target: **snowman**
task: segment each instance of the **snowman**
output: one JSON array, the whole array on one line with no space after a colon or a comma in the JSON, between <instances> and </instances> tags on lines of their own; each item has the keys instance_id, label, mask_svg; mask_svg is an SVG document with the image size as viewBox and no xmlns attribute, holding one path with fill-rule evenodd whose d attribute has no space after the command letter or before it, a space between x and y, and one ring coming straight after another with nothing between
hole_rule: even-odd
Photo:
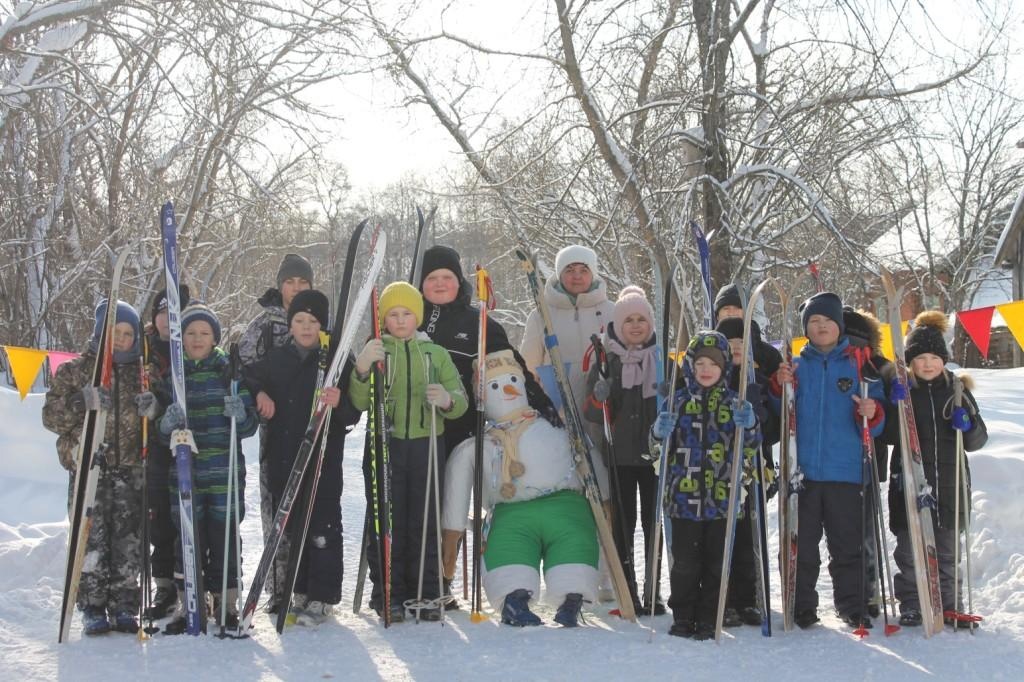
<instances>
[{"instance_id":1,"label":"snowman","mask_svg":"<svg viewBox=\"0 0 1024 682\"><path fill-rule=\"evenodd\" d=\"M570 442L564 429L553 426L528 404L524 371L510 350L488 354L485 359L486 384L483 399L487 424L484 442L482 503L486 513L483 587L488 600L505 624L522 626L542 624L540 618L530 610L529 603L540 595L540 570L543 563L547 603L558 607L554 621L566 627L576 627L583 601L592 601L597 597L599 548L594 520L577 474ZM456 542L466 527L473 483L475 439L466 439L450 455L446 468L443 524L446 547L446 575L453 575Z\"/></svg>"}]
</instances>

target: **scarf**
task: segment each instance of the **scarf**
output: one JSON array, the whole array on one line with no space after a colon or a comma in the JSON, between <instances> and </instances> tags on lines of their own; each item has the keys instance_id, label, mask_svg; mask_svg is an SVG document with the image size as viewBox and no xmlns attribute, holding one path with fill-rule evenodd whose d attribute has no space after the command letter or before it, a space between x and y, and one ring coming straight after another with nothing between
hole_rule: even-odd
<instances>
[{"instance_id":1,"label":"scarf","mask_svg":"<svg viewBox=\"0 0 1024 682\"><path fill-rule=\"evenodd\" d=\"M525 472L525 467L518 459L518 441L524 431L532 424L539 414L530 408L521 408L505 416L503 421L497 423L489 430L489 434L495 439L502 448L502 484L499 492L504 499L509 500L516 494L516 488L511 479L521 477Z\"/></svg>"},{"instance_id":2,"label":"scarf","mask_svg":"<svg viewBox=\"0 0 1024 682\"><path fill-rule=\"evenodd\" d=\"M650 398L657 395L657 369L655 365L655 354L656 346L652 344L639 348L626 348L615 337L609 336L606 340L606 348L620 359L621 365L621 389L628 390L640 384L643 398Z\"/></svg>"}]
</instances>

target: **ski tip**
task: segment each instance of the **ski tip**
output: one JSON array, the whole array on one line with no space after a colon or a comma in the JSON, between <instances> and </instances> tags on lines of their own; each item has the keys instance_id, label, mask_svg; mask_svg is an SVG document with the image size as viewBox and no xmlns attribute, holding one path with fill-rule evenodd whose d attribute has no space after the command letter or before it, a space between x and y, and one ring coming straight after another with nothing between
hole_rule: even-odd
<instances>
[{"instance_id":1,"label":"ski tip","mask_svg":"<svg viewBox=\"0 0 1024 682\"><path fill-rule=\"evenodd\" d=\"M490 620L485 614L477 611L470 614L470 619L472 623L481 623Z\"/></svg>"}]
</instances>

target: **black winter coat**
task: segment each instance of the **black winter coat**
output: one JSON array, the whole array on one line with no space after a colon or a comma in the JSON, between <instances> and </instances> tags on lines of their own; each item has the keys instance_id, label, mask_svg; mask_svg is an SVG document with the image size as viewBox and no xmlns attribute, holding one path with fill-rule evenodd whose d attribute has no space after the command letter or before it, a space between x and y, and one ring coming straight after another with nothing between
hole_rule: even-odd
<instances>
[{"instance_id":1,"label":"black winter coat","mask_svg":"<svg viewBox=\"0 0 1024 682\"><path fill-rule=\"evenodd\" d=\"M932 381L916 380L910 392L926 478L936 497L939 527L954 529L956 473L956 433L951 424L954 392L950 372L946 370ZM902 462L897 418L886 422L884 437L894 446L890 470L893 476L889 488L890 528L895 532L906 529L907 525L902 480ZM965 451L979 450L988 440L987 428L978 410L977 403L968 389L970 378L964 377L963 407L968 410L973 427L963 435ZM960 505L962 518L966 509L965 501L961 498ZM967 475L969 488L970 474L968 466Z\"/></svg>"}]
</instances>

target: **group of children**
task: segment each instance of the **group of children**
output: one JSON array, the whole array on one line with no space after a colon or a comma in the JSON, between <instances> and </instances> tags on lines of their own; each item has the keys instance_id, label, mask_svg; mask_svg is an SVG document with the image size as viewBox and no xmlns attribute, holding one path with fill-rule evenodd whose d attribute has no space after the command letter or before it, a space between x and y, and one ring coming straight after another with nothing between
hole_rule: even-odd
<instances>
[{"instance_id":1,"label":"group of children","mask_svg":"<svg viewBox=\"0 0 1024 682\"><path fill-rule=\"evenodd\" d=\"M126 303L117 301L112 391L92 386L89 375L105 319L106 301L97 308L95 328L87 352L57 370L43 410L44 426L57 433L59 458L74 480L75 450L86 411L107 410L109 447L77 600L87 634L138 630L143 485L149 485L152 563L157 590L149 617L173 616L165 632L184 631L177 480L167 442L174 430L188 426L196 441L193 501L202 573L215 602L227 601L227 627L237 624L237 531L227 512L231 423L240 442L261 427L260 477L265 536L317 400L333 408L317 495L291 604L281 603L285 591L280 576L267 581L271 609L289 608L294 623L316 626L340 600L343 566L341 505L343 437L369 404L369 376L374 367L384 365L384 399L389 425L392 522L390 622L400 621L422 578L422 598L438 599L436 518L425 483L432 432L443 440L444 422L462 417L470 403L449 352L422 333L424 303L420 291L405 282L390 283L379 298L380 338L371 338L348 362L336 386L318 386L328 351L329 300L312 286L312 267L293 253L281 263L276 290L267 291L264 313L249 326L240 346L243 381L233 392L230 357L220 348L221 324L211 309L180 291L187 415L171 400L165 291L154 297L148 367L142 363L140 316ZM819 540L826 536L836 612L850 625L870 627L872 606L863 589L862 421L881 444L899 445L890 374L879 367L877 324L870 315L845 309L835 293L819 293L802 304L800 317L809 342L791 364L751 329L755 380L739 401L742 300L736 287L725 287L714 302L718 328L693 334L682 360L671 414L659 406L653 310L639 287L626 287L616 302L602 339L609 361L587 379L587 418L608 421L614 445L607 461L620 488L613 525L620 557L632 557L637 492L646 549L653 548L653 507L658 485L655 442L668 441L664 507L670 538L672 635L698 639L713 637L721 575L735 440L740 437L745 486L759 476L772 495L771 445L779 439L778 415L783 384L795 385L799 466L804 476L800 496L796 623L805 629L818 621ZM935 517L944 604L952 604L957 538L953 530L956 429L970 452L985 444L986 429L968 389L963 405L954 405L942 315L921 315L907 337L906 359L913 376L910 397L919 426L925 470L939 505ZM740 508L725 625L759 624L748 502ZM891 528L896 534L897 592L904 626L921 623L896 454L889 487ZM648 584L641 604L635 572L627 571L636 606L663 613L658 590ZM148 481L142 481L142 420L151 420L160 441L149 444ZM876 332L865 339L845 327L852 318ZM379 613L384 609L378 573L370 602ZM244 486L245 466L239 444L235 475ZM767 465L758 473L753 465L758 447ZM440 618L438 608L420 610L421 619ZM869 375L867 399L861 397L860 380ZM877 351L873 354L851 350L866 343ZM421 534L426 534L426 555L421 568ZM143 389L144 373L153 380L149 391ZM219 594L225 569L228 592Z\"/></svg>"}]
</instances>

